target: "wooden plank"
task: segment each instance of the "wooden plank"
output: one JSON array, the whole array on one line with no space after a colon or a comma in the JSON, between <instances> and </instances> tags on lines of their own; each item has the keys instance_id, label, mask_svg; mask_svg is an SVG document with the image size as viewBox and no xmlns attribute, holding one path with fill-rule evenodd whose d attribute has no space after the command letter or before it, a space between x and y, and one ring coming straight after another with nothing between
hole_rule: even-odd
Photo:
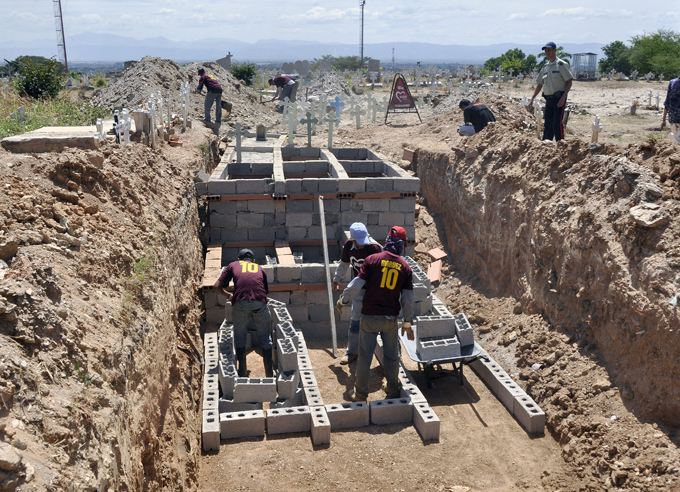
<instances>
[{"instance_id":1,"label":"wooden plank","mask_svg":"<svg viewBox=\"0 0 680 492\"><path fill-rule=\"evenodd\" d=\"M427 252L434 261L441 260L447 257L447 254L439 248L435 248Z\"/></svg>"},{"instance_id":2,"label":"wooden plank","mask_svg":"<svg viewBox=\"0 0 680 492\"><path fill-rule=\"evenodd\" d=\"M415 152L415 151L410 149L404 148L403 152L403 156L402 159L412 163L414 158Z\"/></svg>"},{"instance_id":3,"label":"wooden plank","mask_svg":"<svg viewBox=\"0 0 680 492\"><path fill-rule=\"evenodd\" d=\"M441 278L441 274L442 260L438 260L431 263L428 268L427 275L432 283L440 282Z\"/></svg>"}]
</instances>

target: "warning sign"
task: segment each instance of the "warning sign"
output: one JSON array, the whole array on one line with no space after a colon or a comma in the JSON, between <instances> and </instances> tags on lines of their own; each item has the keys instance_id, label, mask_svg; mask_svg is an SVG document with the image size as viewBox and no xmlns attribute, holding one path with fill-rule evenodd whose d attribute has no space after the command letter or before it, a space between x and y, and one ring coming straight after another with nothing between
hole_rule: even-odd
<instances>
[{"instance_id":1,"label":"warning sign","mask_svg":"<svg viewBox=\"0 0 680 492\"><path fill-rule=\"evenodd\" d=\"M416 112L420 120L420 116L414 100L409 90L405 79L402 74L398 73L394 77L392 89L388 107L386 112L385 123L387 120L389 113L409 113Z\"/></svg>"}]
</instances>

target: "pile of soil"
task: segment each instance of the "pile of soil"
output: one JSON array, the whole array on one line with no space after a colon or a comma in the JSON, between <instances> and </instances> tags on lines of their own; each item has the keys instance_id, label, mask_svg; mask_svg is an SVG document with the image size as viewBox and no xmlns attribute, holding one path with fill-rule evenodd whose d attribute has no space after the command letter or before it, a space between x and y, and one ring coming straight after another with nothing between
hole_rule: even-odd
<instances>
[{"instance_id":1,"label":"pile of soil","mask_svg":"<svg viewBox=\"0 0 680 492\"><path fill-rule=\"evenodd\" d=\"M112 81L109 86L96 93L92 99L92 104L112 110L126 108L130 110L140 108L148 99L151 94L157 95L159 90L165 98L167 91L171 92L173 113L181 113L181 103L179 99L180 86L188 81L189 88L194 89L198 86L199 77L196 70L201 67L217 78L224 91L222 98L232 104L232 109L230 121L239 122L246 128L252 128L261 123L268 127L277 123L278 119L274 106L261 104L259 94L236 79L230 72L213 62L194 62L182 66L171 60L146 56L124 72L123 76ZM204 95L191 93L189 117L198 120L204 119ZM227 113L223 113L223 118L227 117Z\"/></svg>"},{"instance_id":2,"label":"pile of soil","mask_svg":"<svg viewBox=\"0 0 680 492\"><path fill-rule=\"evenodd\" d=\"M343 96L351 97L352 93L350 88L340 75L334 72L323 72L318 75L309 86L299 90L299 93L308 93L310 97L315 96L321 98L333 98L336 96Z\"/></svg>"},{"instance_id":3,"label":"pile of soil","mask_svg":"<svg viewBox=\"0 0 680 492\"><path fill-rule=\"evenodd\" d=\"M163 147L158 152L139 144L124 148L112 143L94 151L69 149L61 153L14 155L0 149L0 338L0 440L0 490L128 490L193 489L200 446L200 420L195 419L201 403L201 343L198 331L201 298L194 293L202 272L202 250L194 178L196 169L210 170L217 146L204 128L190 130L182 136L184 147Z\"/></svg>"}]
</instances>

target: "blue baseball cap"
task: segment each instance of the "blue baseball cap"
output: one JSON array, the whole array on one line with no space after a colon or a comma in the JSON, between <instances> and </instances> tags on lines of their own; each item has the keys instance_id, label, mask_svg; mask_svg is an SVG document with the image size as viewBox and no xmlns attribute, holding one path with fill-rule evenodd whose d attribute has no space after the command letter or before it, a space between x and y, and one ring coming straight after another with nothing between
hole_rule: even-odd
<instances>
[{"instance_id":1,"label":"blue baseball cap","mask_svg":"<svg viewBox=\"0 0 680 492\"><path fill-rule=\"evenodd\" d=\"M540 49L544 50L547 48L556 49L556 44L553 42L549 42Z\"/></svg>"},{"instance_id":2,"label":"blue baseball cap","mask_svg":"<svg viewBox=\"0 0 680 492\"><path fill-rule=\"evenodd\" d=\"M350 239L356 241L360 245L365 245L369 243L368 236L368 232L366 227L363 223L355 222L350 227Z\"/></svg>"}]
</instances>

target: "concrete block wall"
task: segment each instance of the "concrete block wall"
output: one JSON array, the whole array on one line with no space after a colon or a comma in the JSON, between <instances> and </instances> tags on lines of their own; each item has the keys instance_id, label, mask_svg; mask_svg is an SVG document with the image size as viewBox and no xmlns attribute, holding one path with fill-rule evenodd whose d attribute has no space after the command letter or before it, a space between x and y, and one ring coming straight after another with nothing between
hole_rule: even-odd
<instances>
[{"instance_id":1,"label":"concrete block wall","mask_svg":"<svg viewBox=\"0 0 680 492\"><path fill-rule=\"evenodd\" d=\"M266 415L267 434L279 434L301 432L306 432L311 430L311 414L308 406L299 406L297 407L279 408L267 410Z\"/></svg>"},{"instance_id":2,"label":"concrete block wall","mask_svg":"<svg viewBox=\"0 0 680 492\"><path fill-rule=\"evenodd\" d=\"M377 400L369 402L370 418L371 423L377 425L384 425L398 423L413 422L413 406L409 397L403 397L405 398Z\"/></svg>"},{"instance_id":3,"label":"concrete block wall","mask_svg":"<svg viewBox=\"0 0 680 492\"><path fill-rule=\"evenodd\" d=\"M218 411L216 407L215 409L203 409L202 434L202 446L204 451L219 450L220 438L220 424Z\"/></svg>"},{"instance_id":4,"label":"concrete block wall","mask_svg":"<svg viewBox=\"0 0 680 492\"><path fill-rule=\"evenodd\" d=\"M331 425L331 430L335 430L347 428L361 427L369 425L370 419L370 411L367 402L350 402L352 403L342 402L344 403L326 405L325 409Z\"/></svg>"},{"instance_id":5,"label":"concrete block wall","mask_svg":"<svg viewBox=\"0 0 680 492\"><path fill-rule=\"evenodd\" d=\"M265 433L265 415L263 410L249 410L239 412L223 413L219 415L219 420L221 432L220 439L227 439L243 437L252 437L263 436Z\"/></svg>"}]
</instances>

